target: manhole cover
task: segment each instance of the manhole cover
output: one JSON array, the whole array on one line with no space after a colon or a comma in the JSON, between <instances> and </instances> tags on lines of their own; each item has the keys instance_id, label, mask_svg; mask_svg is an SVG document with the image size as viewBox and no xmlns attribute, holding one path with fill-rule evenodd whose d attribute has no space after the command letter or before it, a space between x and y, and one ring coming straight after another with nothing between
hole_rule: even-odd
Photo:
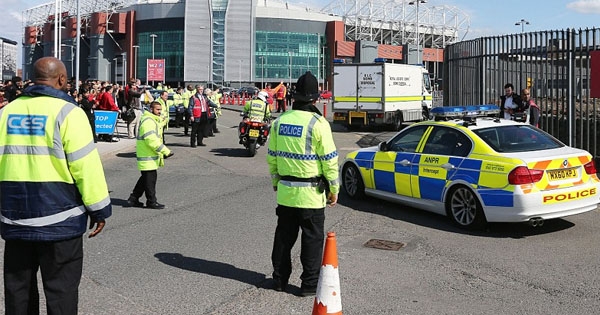
<instances>
[{"instance_id":1,"label":"manhole cover","mask_svg":"<svg viewBox=\"0 0 600 315\"><path fill-rule=\"evenodd\" d=\"M387 250L397 251L407 245L401 242L397 242L386 240L375 239L371 239L364 244L365 247Z\"/></svg>"}]
</instances>

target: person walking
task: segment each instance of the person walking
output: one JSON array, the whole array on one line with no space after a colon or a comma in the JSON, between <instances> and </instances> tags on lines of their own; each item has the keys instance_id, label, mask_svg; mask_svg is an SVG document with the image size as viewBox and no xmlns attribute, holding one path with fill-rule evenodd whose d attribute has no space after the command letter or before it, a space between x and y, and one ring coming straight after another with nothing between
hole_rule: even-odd
<instances>
[{"instance_id":1,"label":"person walking","mask_svg":"<svg viewBox=\"0 0 600 315\"><path fill-rule=\"evenodd\" d=\"M294 105L291 110L283 114L272 123L268 147L267 160L274 190L277 194L277 226L275 232L272 254L274 289L278 291L285 291L292 270L291 251L296 241L299 229L302 230L300 259L303 267L301 278L301 296L315 295L321 265L324 240L324 231L325 207L328 202L330 207L336 205L340 186L338 178L338 155L329 123L314 105L319 96L317 79L312 73L307 72L298 79Z\"/></svg>"},{"instance_id":2,"label":"person walking","mask_svg":"<svg viewBox=\"0 0 600 315\"><path fill-rule=\"evenodd\" d=\"M207 145L203 143L203 139L208 136L209 119L211 118L211 107L218 107L211 101L207 97L204 93L204 87L201 85L196 85L196 94L190 98L188 109L188 111L192 125L190 140L190 147L205 146Z\"/></svg>"},{"instance_id":3,"label":"person walking","mask_svg":"<svg viewBox=\"0 0 600 315\"><path fill-rule=\"evenodd\" d=\"M173 104L175 107L175 127L178 128L182 125L183 117L183 113L185 109L184 104L184 100L187 101L187 99L184 99L183 94L183 88L181 87L177 87L174 94L173 95Z\"/></svg>"},{"instance_id":4,"label":"person walking","mask_svg":"<svg viewBox=\"0 0 600 315\"><path fill-rule=\"evenodd\" d=\"M127 104L128 108L133 108L135 115L131 120L127 121L128 137L130 139L135 139L137 135L138 126L142 115L140 98L142 94L139 90L139 83L134 77L129 80L127 91Z\"/></svg>"},{"instance_id":5,"label":"person walking","mask_svg":"<svg viewBox=\"0 0 600 315\"><path fill-rule=\"evenodd\" d=\"M153 209L165 209L164 205L157 202L156 193L157 169L165 165L163 160L173 155L173 152L163 144L162 139L163 128L161 115L162 107L158 101L153 101L150 105L149 111L144 112L141 119L136 145L137 168L141 171L141 175L127 201L127 206L132 207L142 207L143 203L138 200L144 193L147 200L146 207Z\"/></svg>"},{"instance_id":6,"label":"person walking","mask_svg":"<svg viewBox=\"0 0 600 315\"><path fill-rule=\"evenodd\" d=\"M105 228L106 219L112 215L112 207L102 165L86 115L66 92L67 73L65 65L58 59L51 57L42 57L33 64L34 85L25 89L20 97L7 105L0 112L0 147L4 148L0 156L0 201L2 205L0 224L1 237L5 240L4 259L4 301L6 314L39 314L39 299L36 276L39 268L41 272L48 314L78 314L78 292L83 266L83 237L90 219L91 238L96 236Z\"/></svg>"}]
</instances>

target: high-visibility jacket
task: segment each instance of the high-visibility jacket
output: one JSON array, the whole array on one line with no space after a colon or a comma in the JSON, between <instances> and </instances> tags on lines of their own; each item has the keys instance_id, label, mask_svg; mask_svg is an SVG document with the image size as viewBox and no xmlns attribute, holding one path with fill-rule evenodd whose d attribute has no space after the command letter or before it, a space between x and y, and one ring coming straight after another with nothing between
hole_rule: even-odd
<instances>
[{"instance_id":1,"label":"high-visibility jacket","mask_svg":"<svg viewBox=\"0 0 600 315\"><path fill-rule=\"evenodd\" d=\"M183 103L184 107L187 109L189 105L189 101L190 99L195 93L196 92L192 91L186 89L182 94L183 100L184 100Z\"/></svg>"},{"instance_id":2,"label":"high-visibility jacket","mask_svg":"<svg viewBox=\"0 0 600 315\"><path fill-rule=\"evenodd\" d=\"M271 113L270 108L265 102L260 99L254 99L246 102L243 111L245 115L251 120L256 121L262 121L267 119L271 117Z\"/></svg>"},{"instance_id":3,"label":"high-visibility jacket","mask_svg":"<svg viewBox=\"0 0 600 315\"><path fill-rule=\"evenodd\" d=\"M24 90L23 95L0 110L0 202L1 208L0 227L2 238L9 240L44 241L56 241L69 239L83 235L86 231L88 215L98 222L112 215L112 208L101 160L95 144L89 122L84 111L75 105L72 98L64 92L44 85L34 85Z\"/></svg>"},{"instance_id":4,"label":"high-visibility jacket","mask_svg":"<svg viewBox=\"0 0 600 315\"><path fill-rule=\"evenodd\" d=\"M173 96L173 103L176 107L177 106L183 105L184 101L183 101L184 99L181 94L177 93L174 93Z\"/></svg>"},{"instance_id":5,"label":"high-visibility jacket","mask_svg":"<svg viewBox=\"0 0 600 315\"><path fill-rule=\"evenodd\" d=\"M277 188L277 204L285 206L300 208L316 209L325 207L327 198L324 192L317 187L316 179L323 175L329 185L330 191L335 194L339 194L338 165L338 154L334 142L330 126L326 119L315 113L299 110L291 110L281 115L271 126L267 158L273 186Z\"/></svg>"},{"instance_id":6,"label":"high-visibility jacket","mask_svg":"<svg viewBox=\"0 0 600 315\"><path fill-rule=\"evenodd\" d=\"M160 116L161 120L161 124L167 129L168 129L169 115L169 104L170 106L168 99L166 102L161 98L160 97L155 100L160 103L162 108L161 114Z\"/></svg>"},{"instance_id":7,"label":"high-visibility jacket","mask_svg":"<svg viewBox=\"0 0 600 315\"><path fill-rule=\"evenodd\" d=\"M164 165L164 156L167 155L171 152L162 142L162 135L163 131L161 118L149 111L145 111L141 118L138 133L136 144L136 149L137 165L138 169L143 171L150 170L155 170Z\"/></svg>"}]
</instances>

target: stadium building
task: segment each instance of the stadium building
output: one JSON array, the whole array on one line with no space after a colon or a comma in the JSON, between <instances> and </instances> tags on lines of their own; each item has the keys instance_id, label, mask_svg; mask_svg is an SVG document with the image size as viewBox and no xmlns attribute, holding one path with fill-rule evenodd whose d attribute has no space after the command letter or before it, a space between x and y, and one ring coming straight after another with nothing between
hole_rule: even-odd
<instances>
[{"instance_id":1,"label":"stadium building","mask_svg":"<svg viewBox=\"0 0 600 315\"><path fill-rule=\"evenodd\" d=\"M328 89L331 64L335 58L350 62L372 62L375 57L386 58L387 62L419 64L423 63L436 78L441 77L444 45L457 42L468 30L469 18L456 7L446 6L428 6L427 1L337 0L320 9L274 0L116 0L109 2L90 0L63 0L40 5L24 11L25 25L23 43L23 77L30 78L33 62L44 56L57 56L65 63L70 76L82 79L93 79L125 83L129 77L137 77L146 82L148 60L164 60L164 81L175 85L191 82L213 82L220 85L242 86L252 84L262 85L268 82L293 81L308 69L318 77L324 89Z\"/></svg>"},{"instance_id":2,"label":"stadium building","mask_svg":"<svg viewBox=\"0 0 600 315\"><path fill-rule=\"evenodd\" d=\"M6 38L0 37L0 56L1 74L2 82L9 80L13 77L17 75L17 42Z\"/></svg>"}]
</instances>

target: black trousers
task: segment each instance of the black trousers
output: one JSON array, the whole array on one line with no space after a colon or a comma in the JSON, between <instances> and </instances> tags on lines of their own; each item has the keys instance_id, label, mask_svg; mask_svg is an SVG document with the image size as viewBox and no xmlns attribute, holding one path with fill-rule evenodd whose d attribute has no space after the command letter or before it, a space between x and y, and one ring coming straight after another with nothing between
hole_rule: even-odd
<instances>
[{"instance_id":1,"label":"black trousers","mask_svg":"<svg viewBox=\"0 0 600 315\"><path fill-rule=\"evenodd\" d=\"M188 133L190 122L190 115L186 107L186 111L184 113L184 120L183 124L184 128L184 134L187 135Z\"/></svg>"},{"instance_id":2,"label":"black trousers","mask_svg":"<svg viewBox=\"0 0 600 315\"><path fill-rule=\"evenodd\" d=\"M278 205L276 212L278 219L275 234L272 254L273 274L273 279L280 279L282 283L287 283L292 272L291 255L291 251L296 241L300 229L302 230L301 241L301 250L300 259L303 267L303 271L300 277L304 286L316 286L318 281L322 261L324 240L324 208L318 209L310 209L296 208Z\"/></svg>"},{"instance_id":3,"label":"black trousers","mask_svg":"<svg viewBox=\"0 0 600 315\"><path fill-rule=\"evenodd\" d=\"M136 184L133 191L132 196L138 199L145 193L147 201L147 204L152 204L157 202L156 193L157 174L157 170L149 170L147 171L141 171L141 175Z\"/></svg>"},{"instance_id":4,"label":"black trousers","mask_svg":"<svg viewBox=\"0 0 600 315\"><path fill-rule=\"evenodd\" d=\"M192 128L190 138L190 145L193 147L197 145L197 144L201 144L203 143L203 139L208 136L208 132L209 124L207 119L200 119L200 121L196 122L197 121L192 122Z\"/></svg>"},{"instance_id":5,"label":"black trousers","mask_svg":"<svg viewBox=\"0 0 600 315\"><path fill-rule=\"evenodd\" d=\"M37 242L8 240L5 242L4 261L5 314L39 314L39 295L37 287L37 273L40 268L46 301L47 313L51 315L78 314L78 289L82 273L83 257L82 236L73 239L53 242Z\"/></svg>"},{"instance_id":6,"label":"black trousers","mask_svg":"<svg viewBox=\"0 0 600 315\"><path fill-rule=\"evenodd\" d=\"M280 99L282 100L276 100L277 104L277 112L282 112L280 111L285 112L286 110L286 108L284 99Z\"/></svg>"}]
</instances>

